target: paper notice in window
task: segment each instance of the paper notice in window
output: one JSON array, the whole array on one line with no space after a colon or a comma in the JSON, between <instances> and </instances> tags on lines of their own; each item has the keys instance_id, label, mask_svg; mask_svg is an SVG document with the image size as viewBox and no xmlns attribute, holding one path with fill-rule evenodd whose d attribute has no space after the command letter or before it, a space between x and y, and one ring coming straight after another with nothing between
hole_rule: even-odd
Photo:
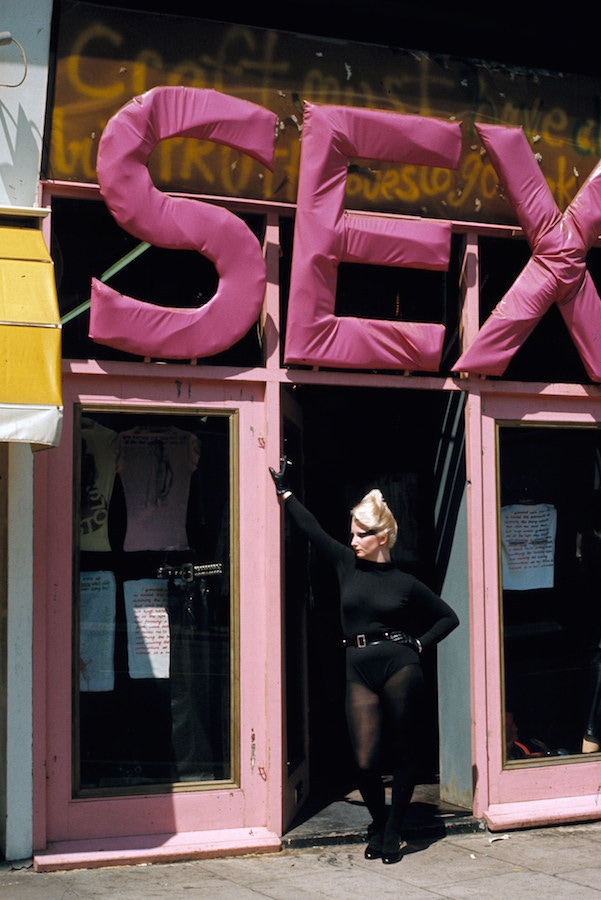
<instances>
[{"instance_id":1,"label":"paper notice in window","mask_svg":"<svg viewBox=\"0 0 601 900\"><path fill-rule=\"evenodd\" d=\"M114 690L114 656L115 634L116 584L113 571L96 571L82 572L80 576L80 615L79 622L80 640L79 683L80 691L86 692L109 691Z\"/></svg>"},{"instance_id":2,"label":"paper notice in window","mask_svg":"<svg viewBox=\"0 0 601 900\"><path fill-rule=\"evenodd\" d=\"M124 596L127 622L129 674L131 678L168 678L170 662L170 632L168 616L168 586L166 581L158 579L142 579L124 582Z\"/></svg>"},{"instance_id":3,"label":"paper notice in window","mask_svg":"<svg viewBox=\"0 0 601 900\"><path fill-rule=\"evenodd\" d=\"M556 508L550 504L515 504L503 507L501 511L502 541L502 566L503 588L509 590L528 590L554 587L554 564L557 515Z\"/></svg>"}]
</instances>

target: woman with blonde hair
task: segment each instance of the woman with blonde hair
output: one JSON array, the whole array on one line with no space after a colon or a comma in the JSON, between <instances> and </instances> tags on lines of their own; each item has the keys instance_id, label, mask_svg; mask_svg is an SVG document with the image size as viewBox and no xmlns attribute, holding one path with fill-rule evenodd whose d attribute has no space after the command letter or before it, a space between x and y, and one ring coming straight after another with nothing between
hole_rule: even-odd
<instances>
[{"instance_id":1,"label":"woman with blonde hair","mask_svg":"<svg viewBox=\"0 0 601 900\"><path fill-rule=\"evenodd\" d=\"M386 864L399 862L407 845L402 838L402 824L415 787L420 714L423 697L423 676L419 655L448 635L460 623L455 613L436 593L391 561L391 549L397 538L397 522L379 490L374 488L351 510L350 547L332 538L290 490L287 478L288 460L284 457L279 472L270 467L277 494L284 503L286 511L311 542L334 565L340 590L341 621L346 651L346 712L351 742L358 769L359 789L372 820L368 830L369 842L364 853L367 859L380 859ZM390 737L393 775L391 807L387 808L381 768L383 756L382 738L385 726Z\"/></svg>"}]
</instances>

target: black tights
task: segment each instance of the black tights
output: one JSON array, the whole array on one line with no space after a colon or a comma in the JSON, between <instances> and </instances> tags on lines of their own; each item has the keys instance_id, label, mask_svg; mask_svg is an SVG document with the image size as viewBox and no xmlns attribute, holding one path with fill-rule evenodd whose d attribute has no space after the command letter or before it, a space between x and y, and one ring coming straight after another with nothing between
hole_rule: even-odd
<instances>
[{"instance_id":1,"label":"black tights","mask_svg":"<svg viewBox=\"0 0 601 900\"><path fill-rule=\"evenodd\" d=\"M347 682L346 709L351 742L359 771L359 789L376 828L395 836L400 834L403 820L414 790L417 768L416 748L419 734L419 720L423 691L423 674L420 664L412 664L403 667L385 682L379 694L375 693L363 684ZM391 745L392 775L392 804L387 818L384 786L382 779L382 736L385 724Z\"/></svg>"}]
</instances>

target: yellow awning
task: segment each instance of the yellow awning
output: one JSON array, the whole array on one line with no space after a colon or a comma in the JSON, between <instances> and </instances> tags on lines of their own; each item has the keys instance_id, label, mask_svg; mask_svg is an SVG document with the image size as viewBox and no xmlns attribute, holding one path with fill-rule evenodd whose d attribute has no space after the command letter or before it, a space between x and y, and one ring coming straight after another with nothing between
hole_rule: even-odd
<instances>
[{"instance_id":1,"label":"yellow awning","mask_svg":"<svg viewBox=\"0 0 601 900\"><path fill-rule=\"evenodd\" d=\"M62 423L61 343L61 329L53 263L40 230L36 228L0 227L0 441L20 441L53 446L59 443Z\"/></svg>"}]
</instances>

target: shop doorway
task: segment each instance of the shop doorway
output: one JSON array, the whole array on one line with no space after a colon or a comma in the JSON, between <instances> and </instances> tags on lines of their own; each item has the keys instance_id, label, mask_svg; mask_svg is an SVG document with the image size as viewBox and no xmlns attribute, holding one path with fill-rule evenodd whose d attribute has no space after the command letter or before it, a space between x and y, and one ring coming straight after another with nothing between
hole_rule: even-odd
<instances>
[{"instance_id":1,"label":"shop doorway","mask_svg":"<svg viewBox=\"0 0 601 900\"><path fill-rule=\"evenodd\" d=\"M399 536L393 557L400 565L440 592L444 579L445 567L458 494L453 485L464 487L463 443L446 436L450 407L462 402L461 394L418 390L304 385L291 390L303 430L284 428L285 453L293 460L297 491L325 528L342 542L348 541L350 508L372 487L380 487L399 522ZM299 724L299 704L290 705L291 697L302 698L304 690L298 681L306 678L308 779L310 794L303 815L326 806L357 788L344 711L344 650L341 643L337 583L328 565L307 547L303 537L286 526L287 571L294 570L294 578L285 578L288 586L287 608L300 603L305 607L304 627L295 626L298 635L306 631L306 676L295 655L293 665L288 665L288 733L291 721ZM428 703L425 719L419 777L421 784L437 783L439 761L436 654L424 660Z\"/></svg>"}]
</instances>

